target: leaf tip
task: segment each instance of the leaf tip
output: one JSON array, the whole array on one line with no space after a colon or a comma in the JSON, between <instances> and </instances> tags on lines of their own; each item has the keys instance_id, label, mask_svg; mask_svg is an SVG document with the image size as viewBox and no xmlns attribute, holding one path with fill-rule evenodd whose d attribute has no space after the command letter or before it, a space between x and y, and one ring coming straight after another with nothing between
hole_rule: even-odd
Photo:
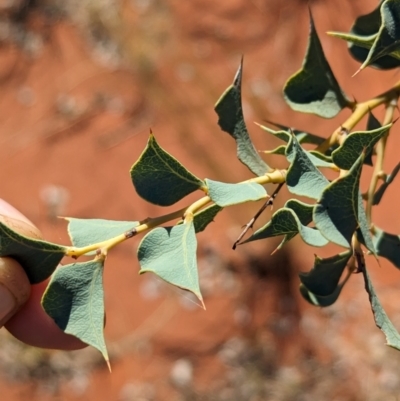
<instances>
[{"instance_id":1,"label":"leaf tip","mask_svg":"<svg viewBox=\"0 0 400 401\"><path fill-rule=\"evenodd\" d=\"M110 363L108 356L105 356L103 355L105 359L106 363L110 373L112 373L112 371Z\"/></svg>"},{"instance_id":2,"label":"leaf tip","mask_svg":"<svg viewBox=\"0 0 400 401\"><path fill-rule=\"evenodd\" d=\"M201 305L204 311L206 311L206 307L203 300L204 299L200 299L201 303Z\"/></svg>"},{"instance_id":3,"label":"leaf tip","mask_svg":"<svg viewBox=\"0 0 400 401\"><path fill-rule=\"evenodd\" d=\"M364 68L363 64L351 77L353 78L361 72Z\"/></svg>"}]
</instances>

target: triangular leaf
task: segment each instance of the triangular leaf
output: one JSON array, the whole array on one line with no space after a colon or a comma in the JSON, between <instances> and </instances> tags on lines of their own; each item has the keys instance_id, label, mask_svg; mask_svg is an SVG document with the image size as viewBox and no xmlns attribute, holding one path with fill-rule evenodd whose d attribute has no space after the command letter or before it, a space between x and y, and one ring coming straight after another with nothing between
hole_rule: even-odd
<instances>
[{"instance_id":1,"label":"triangular leaf","mask_svg":"<svg viewBox=\"0 0 400 401\"><path fill-rule=\"evenodd\" d=\"M309 151L305 151L305 152L315 167L322 168L333 168L334 164L330 161L329 162L329 157L324 157L324 155L318 152Z\"/></svg>"},{"instance_id":2,"label":"triangular leaf","mask_svg":"<svg viewBox=\"0 0 400 401\"><path fill-rule=\"evenodd\" d=\"M375 226L374 225L373 234L373 242L375 246L377 255L381 256L389 260L392 264L398 268L400 268L400 236L388 233Z\"/></svg>"},{"instance_id":3,"label":"triangular leaf","mask_svg":"<svg viewBox=\"0 0 400 401\"><path fill-rule=\"evenodd\" d=\"M368 273L364 267L363 272L365 284L365 288L369 296L369 298L376 325L376 326L382 330L386 337L387 345L393 348L400 350L400 335L388 317L380 302L374 289Z\"/></svg>"},{"instance_id":4,"label":"triangular leaf","mask_svg":"<svg viewBox=\"0 0 400 401\"><path fill-rule=\"evenodd\" d=\"M314 205L310 205L306 203L300 201L296 199L290 199L285 203L284 207L287 208L292 209L295 213L299 219L302 225L307 225L312 222L312 220Z\"/></svg>"},{"instance_id":5,"label":"triangular leaf","mask_svg":"<svg viewBox=\"0 0 400 401\"><path fill-rule=\"evenodd\" d=\"M249 238L242 243L245 243L253 241L276 236L285 235L285 237L279 248L299 233L303 240L303 241L312 246L320 247L325 246L328 242L321 234L318 230L303 225L293 210L288 208L282 208L273 214L270 222L258 230Z\"/></svg>"},{"instance_id":6,"label":"triangular leaf","mask_svg":"<svg viewBox=\"0 0 400 401\"><path fill-rule=\"evenodd\" d=\"M312 215L314 206L305 203L295 199L290 199L285 203L284 208L287 208L293 210L302 225L305 226L312 222ZM297 235L296 233L289 233L291 234L286 234L282 242L278 245L277 249L281 249L285 243L289 241ZM318 234L317 237L318 239Z\"/></svg>"},{"instance_id":7,"label":"triangular leaf","mask_svg":"<svg viewBox=\"0 0 400 401\"><path fill-rule=\"evenodd\" d=\"M335 116L345 107L349 104L347 97L342 91L326 59L314 25L313 19L310 12L310 32L307 52L303 62L302 69L290 77L286 83L283 90L285 99L289 106L294 110L306 113L312 113L325 118L331 118Z\"/></svg>"},{"instance_id":8,"label":"triangular leaf","mask_svg":"<svg viewBox=\"0 0 400 401\"><path fill-rule=\"evenodd\" d=\"M290 192L297 195L306 196L311 198L318 199L329 182L323 174L316 168L307 152L301 147L294 135L286 148L286 154L288 161L292 163L287 171L286 180L287 186Z\"/></svg>"},{"instance_id":9,"label":"triangular leaf","mask_svg":"<svg viewBox=\"0 0 400 401\"><path fill-rule=\"evenodd\" d=\"M385 134L392 125L391 123L387 125L371 131L366 131L352 132L347 136L339 148L332 152L332 158L334 163L340 168L348 171L353 165L363 150L367 153L370 153L375 145Z\"/></svg>"},{"instance_id":10,"label":"triangular leaf","mask_svg":"<svg viewBox=\"0 0 400 401\"><path fill-rule=\"evenodd\" d=\"M366 36L362 36L349 33L332 32L328 32L329 35L338 38L342 39L348 42L350 46L355 46L359 47L363 49L369 50L373 44L376 38L377 34L370 35Z\"/></svg>"},{"instance_id":11,"label":"triangular leaf","mask_svg":"<svg viewBox=\"0 0 400 401\"><path fill-rule=\"evenodd\" d=\"M82 247L104 241L124 233L139 225L139 222L135 221L118 221L99 219L85 219L71 218L65 218L68 222L68 233L72 243L76 247Z\"/></svg>"},{"instance_id":12,"label":"triangular leaf","mask_svg":"<svg viewBox=\"0 0 400 401\"><path fill-rule=\"evenodd\" d=\"M386 177L385 181L376 192L374 195L373 201L373 205L378 205L380 202L389 185L391 184L397 175L400 169L400 163L398 163L393 170L391 174Z\"/></svg>"},{"instance_id":13,"label":"triangular leaf","mask_svg":"<svg viewBox=\"0 0 400 401\"><path fill-rule=\"evenodd\" d=\"M359 62L364 63L368 56L371 48L377 38L377 34L369 36L361 36L349 34L333 32L328 32L331 36L343 39L347 41L350 54ZM395 68L400 66L400 60L395 52L393 55L387 55L380 57L368 64L370 66L379 69L386 70Z\"/></svg>"},{"instance_id":14,"label":"triangular leaf","mask_svg":"<svg viewBox=\"0 0 400 401\"><path fill-rule=\"evenodd\" d=\"M318 296L328 296L334 293L339 284L340 279L345 268L352 254L350 251L347 251L328 258L322 259L317 256L315 258L314 266L308 273L300 273L299 275L301 283L312 293Z\"/></svg>"},{"instance_id":15,"label":"triangular leaf","mask_svg":"<svg viewBox=\"0 0 400 401\"><path fill-rule=\"evenodd\" d=\"M276 148L272 150L268 150L262 152L268 155L274 154L277 155L285 155L286 150L286 146L285 145L281 145Z\"/></svg>"},{"instance_id":16,"label":"triangular leaf","mask_svg":"<svg viewBox=\"0 0 400 401\"><path fill-rule=\"evenodd\" d=\"M367 14L357 17L354 24L351 29L351 32L357 35L368 36L376 33L379 31L381 24L381 17L380 8L383 0L379 1L379 5L371 12Z\"/></svg>"},{"instance_id":17,"label":"triangular leaf","mask_svg":"<svg viewBox=\"0 0 400 401\"><path fill-rule=\"evenodd\" d=\"M266 126L256 123L263 131L267 132L277 138L287 143L288 142L290 141L291 134L292 134L289 128L287 130L285 126L280 126L277 128L282 128L281 130L277 131L270 128Z\"/></svg>"},{"instance_id":18,"label":"triangular leaf","mask_svg":"<svg viewBox=\"0 0 400 401\"><path fill-rule=\"evenodd\" d=\"M262 125L256 123L259 127L273 135L278 137L286 142L290 141L290 133L293 133L296 137L300 144L304 143L318 145L324 142L325 138L319 136L305 131L293 128L274 122L269 121L267 122L281 129L281 131L275 131L269 128ZM281 137L282 130L286 133L286 137Z\"/></svg>"},{"instance_id":19,"label":"triangular leaf","mask_svg":"<svg viewBox=\"0 0 400 401\"><path fill-rule=\"evenodd\" d=\"M29 279L30 283L35 284L42 282L52 274L62 259L65 255L66 251L65 247L48 242L26 237L14 231L6 225L0 222L0 257L11 256L20 263L24 269Z\"/></svg>"},{"instance_id":20,"label":"triangular leaf","mask_svg":"<svg viewBox=\"0 0 400 401\"><path fill-rule=\"evenodd\" d=\"M331 156L328 156L328 155L315 150L311 150L307 153L321 160L327 164L330 164L333 165Z\"/></svg>"},{"instance_id":21,"label":"triangular leaf","mask_svg":"<svg viewBox=\"0 0 400 401\"><path fill-rule=\"evenodd\" d=\"M342 284L338 285L333 293L326 296L321 296L314 294L310 291L302 284L300 284L300 292L304 299L311 304L317 306L323 307L327 307L333 305L337 300L345 283L344 281Z\"/></svg>"},{"instance_id":22,"label":"triangular leaf","mask_svg":"<svg viewBox=\"0 0 400 401\"><path fill-rule=\"evenodd\" d=\"M202 232L211 222L213 222L215 217L223 208L219 206L214 204L214 205L209 206L198 212L194 214L193 222L194 224L194 228L196 233Z\"/></svg>"},{"instance_id":23,"label":"triangular leaf","mask_svg":"<svg viewBox=\"0 0 400 401\"><path fill-rule=\"evenodd\" d=\"M308 151L303 149L303 150L308 156L311 161L314 165L315 167L322 168L333 168L334 166L330 157L323 154L319 152L313 151ZM275 155L286 155L286 147L288 146L282 145L281 145L276 148L272 150L267 150L262 152L268 155L274 154Z\"/></svg>"},{"instance_id":24,"label":"triangular leaf","mask_svg":"<svg viewBox=\"0 0 400 401\"><path fill-rule=\"evenodd\" d=\"M365 245L368 250L376 257L377 256L376 249L373 242L370 230L370 225L367 218L362 197L361 192L359 192L358 199L358 222L359 226L356 232L361 235L360 242Z\"/></svg>"},{"instance_id":25,"label":"triangular leaf","mask_svg":"<svg viewBox=\"0 0 400 401\"><path fill-rule=\"evenodd\" d=\"M349 248L352 236L358 226L359 184L364 154L361 154L355 163L347 174L338 178L329 184L323 192L321 197L314 209L314 214L313 219L317 227L327 239L341 246Z\"/></svg>"},{"instance_id":26,"label":"triangular leaf","mask_svg":"<svg viewBox=\"0 0 400 401\"><path fill-rule=\"evenodd\" d=\"M241 88L243 65L243 59L238 70L233 83L223 94L217 102L215 106L215 110L219 118L218 123L222 130L226 132L234 138L236 142L238 159L252 171L255 175L260 176L264 175L269 170L269 166L263 161L253 144L248 133L244 119L242 107L241 94Z\"/></svg>"},{"instance_id":27,"label":"triangular leaf","mask_svg":"<svg viewBox=\"0 0 400 401\"><path fill-rule=\"evenodd\" d=\"M271 123L283 129L288 129L286 130L276 131L262 125L258 124L263 130L282 140L286 142L290 142L291 136L293 134L301 145L301 143L319 144L323 142L324 138L302 131L288 128L284 126L279 124ZM326 167L331 168L333 165L330 157L318 152L312 151L308 151L304 150L308 155L311 160L316 167ZM263 153L268 154L273 154L284 155L285 153L286 146L282 145L271 151L263 151Z\"/></svg>"},{"instance_id":28,"label":"triangular leaf","mask_svg":"<svg viewBox=\"0 0 400 401\"><path fill-rule=\"evenodd\" d=\"M371 48L378 36L382 21L381 16L381 5L384 1L381 1L378 7L370 13L357 18L355 23L351 29L349 34L334 32L328 32L330 35L347 40L350 54L359 62L364 63L368 56ZM400 60L390 55L386 55L373 61L369 65L372 67L380 69L391 69L400 66Z\"/></svg>"},{"instance_id":29,"label":"triangular leaf","mask_svg":"<svg viewBox=\"0 0 400 401\"><path fill-rule=\"evenodd\" d=\"M151 203L162 206L168 206L175 203L187 195L204 186L204 182L192 174L173 157L159 146L151 133L145 149L138 160L132 167L130 173L133 184L139 196Z\"/></svg>"},{"instance_id":30,"label":"triangular leaf","mask_svg":"<svg viewBox=\"0 0 400 401\"><path fill-rule=\"evenodd\" d=\"M372 131L374 130L382 127L381 123L377 119L370 110L368 116L367 125L366 129L368 130L366 131ZM372 148L371 151L367 152L364 160L364 164L371 166L373 166L372 156L373 152Z\"/></svg>"},{"instance_id":31,"label":"triangular leaf","mask_svg":"<svg viewBox=\"0 0 400 401\"><path fill-rule=\"evenodd\" d=\"M109 365L109 360L103 334L104 320L105 316L104 305L103 274L103 261L99 260L94 260L82 263L75 263L58 268L51 279L42 299L42 304L45 311L55 322L61 330L78 338L85 343L94 347L100 351Z\"/></svg>"},{"instance_id":32,"label":"triangular leaf","mask_svg":"<svg viewBox=\"0 0 400 401\"><path fill-rule=\"evenodd\" d=\"M390 56L400 61L400 52L399 48L400 44L400 28L399 24L400 14L400 2L397 0L387 0L382 3L380 10L381 14L381 26L366 59L360 68L360 70L385 56Z\"/></svg>"},{"instance_id":33,"label":"triangular leaf","mask_svg":"<svg viewBox=\"0 0 400 401\"><path fill-rule=\"evenodd\" d=\"M251 201L256 201L264 198L268 195L265 189L261 184L249 182L233 184L220 182L207 179L205 180L208 191L208 195L217 206L224 207Z\"/></svg>"},{"instance_id":34,"label":"triangular leaf","mask_svg":"<svg viewBox=\"0 0 400 401\"><path fill-rule=\"evenodd\" d=\"M138 249L138 257L141 268L140 273L150 272L154 273L164 280L172 284L181 288L193 292L202 303L204 301L200 292L197 267L196 258L197 243L195 233L194 224L193 223L182 224L172 227L158 227L149 232L142 240Z\"/></svg>"}]
</instances>

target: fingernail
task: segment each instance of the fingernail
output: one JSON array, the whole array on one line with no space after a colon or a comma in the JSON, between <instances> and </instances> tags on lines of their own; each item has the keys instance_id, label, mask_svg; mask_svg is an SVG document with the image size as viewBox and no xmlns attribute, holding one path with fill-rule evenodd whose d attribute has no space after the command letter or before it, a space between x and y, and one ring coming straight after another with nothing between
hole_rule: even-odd
<instances>
[{"instance_id":1,"label":"fingernail","mask_svg":"<svg viewBox=\"0 0 400 401\"><path fill-rule=\"evenodd\" d=\"M0 326L5 323L6 319L17 307L17 303L16 299L12 293L10 292L8 288L1 284L0 285Z\"/></svg>"}]
</instances>

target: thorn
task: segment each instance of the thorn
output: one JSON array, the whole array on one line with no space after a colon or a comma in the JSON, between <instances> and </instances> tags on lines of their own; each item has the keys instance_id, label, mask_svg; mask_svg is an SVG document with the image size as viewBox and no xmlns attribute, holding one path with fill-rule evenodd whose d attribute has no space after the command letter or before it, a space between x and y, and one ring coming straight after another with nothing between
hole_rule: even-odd
<instances>
[{"instance_id":1,"label":"thorn","mask_svg":"<svg viewBox=\"0 0 400 401\"><path fill-rule=\"evenodd\" d=\"M274 200L278 194L284 183L280 183L277 187L273 193L268 199L262 206L254 216L244 227L238 238L235 242L232 247L233 250L235 250L237 246L240 242L249 229L253 227L254 224L258 218L263 212L267 207L273 204Z\"/></svg>"}]
</instances>

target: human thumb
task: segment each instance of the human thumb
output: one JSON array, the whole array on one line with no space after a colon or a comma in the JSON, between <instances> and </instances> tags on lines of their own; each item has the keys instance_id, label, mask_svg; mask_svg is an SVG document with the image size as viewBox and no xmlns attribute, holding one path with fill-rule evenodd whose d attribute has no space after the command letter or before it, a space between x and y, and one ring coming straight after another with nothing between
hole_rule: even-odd
<instances>
[{"instance_id":1,"label":"human thumb","mask_svg":"<svg viewBox=\"0 0 400 401\"><path fill-rule=\"evenodd\" d=\"M23 268L17 261L10 257L0 257L0 328L26 303L29 298L31 291L31 286L28 278ZM17 210L2 199L0 199L0 222L1 222L20 234L34 238L41 239L41 232L23 215Z\"/></svg>"},{"instance_id":2,"label":"human thumb","mask_svg":"<svg viewBox=\"0 0 400 401\"><path fill-rule=\"evenodd\" d=\"M13 259L8 257L2 257L0 260L0 328L4 325L20 308L29 299L31 288L27 275L19 263Z\"/></svg>"}]
</instances>

